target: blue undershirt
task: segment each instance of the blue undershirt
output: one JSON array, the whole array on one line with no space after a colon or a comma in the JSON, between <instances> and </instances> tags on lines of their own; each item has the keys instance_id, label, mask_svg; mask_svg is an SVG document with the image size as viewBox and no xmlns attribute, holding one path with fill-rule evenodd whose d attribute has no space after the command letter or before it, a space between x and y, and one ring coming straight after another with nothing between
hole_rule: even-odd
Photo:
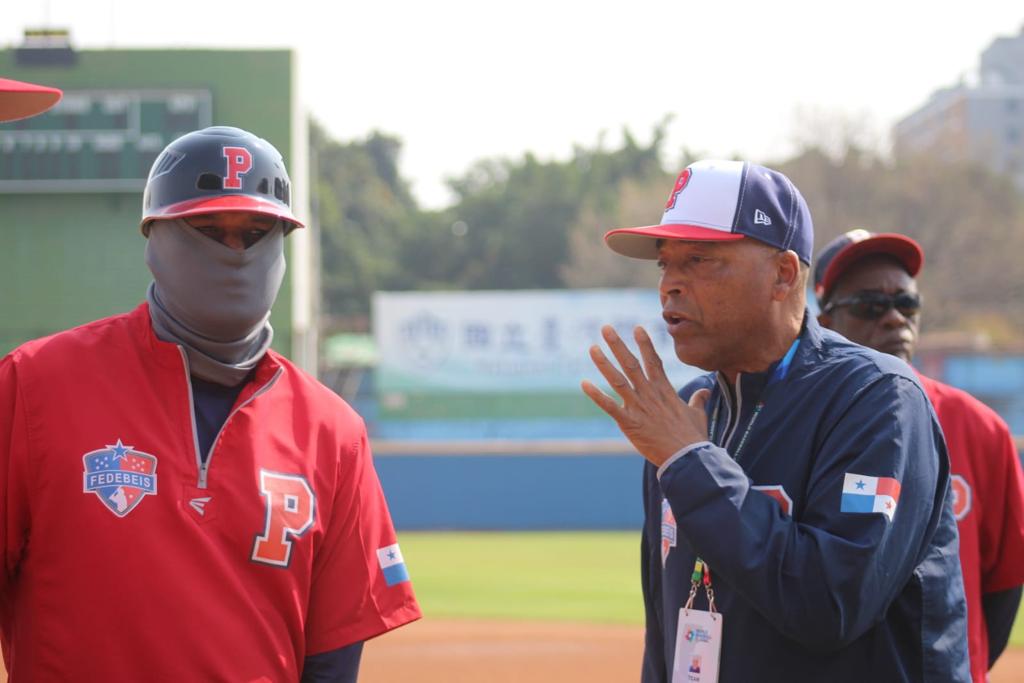
<instances>
[{"instance_id":1,"label":"blue undershirt","mask_svg":"<svg viewBox=\"0 0 1024 683\"><path fill-rule=\"evenodd\" d=\"M206 462L213 442L229 415L241 391L251 379L251 376L237 386L226 386L200 379L195 376L191 377L197 440L202 461Z\"/></svg>"},{"instance_id":2,"label":"blue undershirt","mask_svg":"<svg viewBox=\"0 0 1024 683\"><path fill-rule=\"evenodd\" d=\"M225 423L241 392L252 378L251 374L244 381L235 387L226 386L191 377L196 434L201 458L205 464L215 439ZM305 657L301 683L356 683L363 645L362 641L342 648Z\"/></svg>"}]
</instances>

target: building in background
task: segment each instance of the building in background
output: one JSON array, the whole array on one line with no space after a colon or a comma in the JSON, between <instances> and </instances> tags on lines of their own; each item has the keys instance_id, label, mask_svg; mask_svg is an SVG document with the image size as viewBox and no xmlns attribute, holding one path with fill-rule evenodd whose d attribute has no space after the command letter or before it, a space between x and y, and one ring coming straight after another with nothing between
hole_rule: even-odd
<instances>
[{"instance_id":1,"label":"building in background","mask_svg":"<svg viewBox=\"0 0 1024 683\"><path fill-rule=\"evenodd\" d=\"M924 105L898 122L894 130L894 152L897 157L919 154L927 154L943 160L970 160L982 163L994 171L1011 176L1019 188L1024 189L1024 26L1018 36L997 38L982 54L976 84L962 83L936 91Z\"/></svg>"},{"instance_id":2,"label":"building in background","mask_svg":"<svg viewBox=\"0 0 1024 683\"><path fill-rule=\"evenodd\" d=\"M1016 36L996 38L982 53L976 79L936 91L925 104L898 122L893 133L894 152L897 158L923 154L941 160L979 162L995 172L1008 176L1024 192L1024 30L1023 26ZM924 334L915 362L926 374L968 391L995 409L1009 424L1015 434L1024 434L1024 346L994 352L981 340L971 340L962 334L956 339Z\"/></svg>"},{"instance_id":3,"label":"building in background","mask_svg":"<svg viewBox=\"0 0 1024 683\"><path fill-rule=\"evenodd\" d=\"M307 128L295 89L295 55L289 50L74 50L65 31L27 31L22 46L0 52L0 72L4 77L49 84L63 89L66 95L56 107L41 116L0 125L0 303L0 355L27 340L132 308L143 300L150 275L143 260L145 241L138 230L144 185L152 161L167 143L184 133L210 125L234 125L270 140L281 152L291 173L295 214L310 219ZM295 231L287 241L289 272L272 314L276 347L311 372L316 372L315 279L312 236L315 228Z\"/></svg>"}]
</instances>

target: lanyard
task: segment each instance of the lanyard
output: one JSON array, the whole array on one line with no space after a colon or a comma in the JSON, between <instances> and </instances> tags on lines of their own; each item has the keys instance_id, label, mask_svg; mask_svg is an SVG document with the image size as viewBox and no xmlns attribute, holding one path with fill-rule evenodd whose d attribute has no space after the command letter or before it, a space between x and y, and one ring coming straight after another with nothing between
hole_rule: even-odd
<instances>
[{"instance_id":1,"label":"lanyard","mask_svg":"<svg viewBox=\"0 0 1024 683\"><path fill-rule=\"evenodd\" d=\"M691 575L691 589L685 607L686 611L691 609L697 592L702 583L708 600L710 614L716 612L710 569L707 564L698 556L695 562L694 569ZM765 388L783 379L787 376L792 360L799 345L799 337L794 341L785 355L776 367ZM753 414L742 435L739 443L733 454L733 459L738 461L739 455L765 403L763 399L756 404ZM709 440L713 440L717 423L721 400L716 405L709 430Z\"/></svg>"},{"instance_id":2,"label":"lanyard","mask_svg":"<svg viewBox=\"0 0 1024 683\"><path fill-rule=\"evenodd\" d=\"M688 611L692 608L694 600L700 585L703 583L704 588L708 602L708 612L713 614L717 612L715 604L714 590L712 586L710 567L698 556L695 561L694 569L691 575L691 587L684 609Z\"/></svg>"},{"instance_id":3,"label":"lanyard","mask_svg":"<svg viewBox=\"0 0 1024 683\"><path fill-rule=\"evenodd\" d=\"M792 360L799 345L799 336L792 344L785 355L776 367L765 388L783 379L787 376ZM739 460L739 456L754 425L765 404L764 400L759 400L755 406L753 414L742 435L740 441L732 455L734 460ZM718 400L709 429L709 439L713 441L722 400ZM740 406L736 406L738 411Z\"/></svg>"}]
</instances>

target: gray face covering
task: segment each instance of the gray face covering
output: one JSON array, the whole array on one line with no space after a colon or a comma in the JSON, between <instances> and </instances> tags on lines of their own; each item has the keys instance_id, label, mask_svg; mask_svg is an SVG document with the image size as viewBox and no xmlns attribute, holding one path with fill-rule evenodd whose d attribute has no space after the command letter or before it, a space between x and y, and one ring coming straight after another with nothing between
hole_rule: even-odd
<instances>
[{"instance_id":1,"label":"gray face covering","mask_svg":"<svg viewBox=\"0 0 1024 683\"><path fill-rule=\"evenodd\" d=\"M182 345L187 352L191 374L206 380L230 386L240 383L264 355L272 340L273 331L269 323L269 314L285 274L283 225L278 221L270 232L248 249L235 250L207 237L181 219L155 221L151 224L145 260L155 279L147 293L153 325L158 339Z\"/></svg>"}]
</instances>

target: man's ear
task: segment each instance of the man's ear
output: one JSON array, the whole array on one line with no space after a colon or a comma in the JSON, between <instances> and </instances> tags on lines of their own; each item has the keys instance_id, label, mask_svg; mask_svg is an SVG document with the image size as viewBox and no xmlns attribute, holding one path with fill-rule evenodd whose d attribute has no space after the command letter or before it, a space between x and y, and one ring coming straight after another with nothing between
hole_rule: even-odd
<instances>
[{"instance_id":1,"label":"man's ear","mask_svg":"<svg viewBox=\"0 0 1024 683\"><path fill-rule=\"evenodd\" d=\"M802 286L801 269L801 262L795 252L790 250L777 253L776 266L776 278L773 290L773 299L780 301L786 300L793 289Z\"/></svg>"}]
</instances>

